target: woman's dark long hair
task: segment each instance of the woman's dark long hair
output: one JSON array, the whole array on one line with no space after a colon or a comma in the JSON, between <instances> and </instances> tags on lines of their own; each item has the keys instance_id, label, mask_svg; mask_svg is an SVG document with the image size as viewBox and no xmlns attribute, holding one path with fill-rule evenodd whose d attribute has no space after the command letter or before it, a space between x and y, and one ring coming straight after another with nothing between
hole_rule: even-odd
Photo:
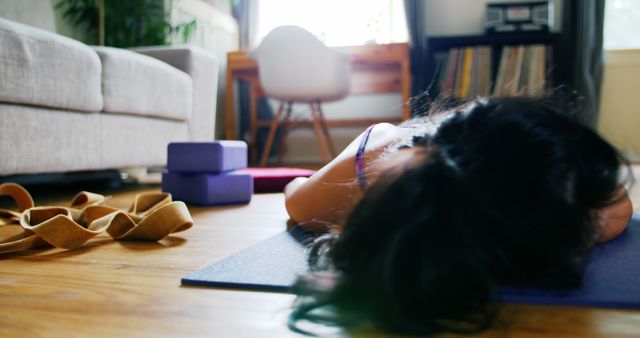
<instances>
[{"instance_id":1,"label":"woman's dark long hair","mask_svg":"<svg viewBox=\"0 0 640 338\"><path fill-rule=\"evenodd\" d=\"M348 327L367 323L380 329L407 334L431 334L441 332L473 333L487 328L493 321L497 302L496 285L543 279L557 286L572 286L579 282L581 261L598 236L593 210L609 205L618 185L620 166L626 163L613 147L591 130L558 113L549 105L532 99L513 98L477 101L469 111L458 111L441 125L433 137L416 138L417 147L426 147L428 154L424 162L391 179L380 178L365 194L348 218L341 234L317 241L310 261L319 262L318 253L326 252L328 260L300 279L293 288L299 296L290 318L290 328L300 331L298 323L305 321Z\"/></svg>"}]
</instances>

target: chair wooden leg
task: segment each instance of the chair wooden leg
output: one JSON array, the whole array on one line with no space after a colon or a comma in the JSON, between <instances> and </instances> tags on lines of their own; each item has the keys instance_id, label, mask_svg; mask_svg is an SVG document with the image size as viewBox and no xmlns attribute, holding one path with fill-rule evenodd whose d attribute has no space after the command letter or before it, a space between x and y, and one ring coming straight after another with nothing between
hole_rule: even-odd
<instances>
[{"instance_id":1,"label":"chair wooden leg","mask_svg":"<svg viewBox=\"0 0 640 338\"><path fill-rule=\"evenodd\" d=\"M269 132L267 140L261 157L260 166L262 167L266 166L268 159L273 143L278 125L280 121L280 117L282 113L284 105L284 102L281 102L277 111L272 121Z\"/></svg>"},{"instance_id":2,"label":"chair wooden leg","mask_svg":"<svg viewBox=\"0 0 640 338\"><path fill-rule=\"evenodd\" d=\"M250 162L254 165L257 161L258 156L257 151L257 142L258 144L257 135L257 102L259 95L256 86L252 85L250 92L250 142Z\"/></svg>"},{"instance_id":3,"label":"chair wooden leg","mask_svg":"<svg viewBox=\"0 0 640 338\"><path fill-rule=\"evenodd\" d=\"M285 116L282 122L282 131L280 139L280 143L278 153L278 165L282 165L283 160L283 156L286 151L286 142L289 130L289 126L292 109L292 102L287 102L287 104Z\"/></svg>"},{"instance_id":4,"label":"chair wooden leg","mask_svg":"<svg viewBox=\"0 0 640 338\"><path fill-rule=\"evenodd\" d=\"M322 130L324 134L326 141L328 145L331 156L334 158L336 157L336 153L334 145L328 129L326 121L323 110L322 109L321 102L317 102L317 105L321 124Z\"/></svg>"},{"instance_id":5,"label":"chair wooden leg","mask_svg":"<svg viewBox=\"0 0 640 338\"><path fill-rule=\"evenodd\" d=\"M324 163L329 163L329 154L327 148L326 141L324 140L324 136L321 125L320 120L320 115L313 103L310 104L311 110L312 120L320 148Z\"/></svg>"}]
</instances>

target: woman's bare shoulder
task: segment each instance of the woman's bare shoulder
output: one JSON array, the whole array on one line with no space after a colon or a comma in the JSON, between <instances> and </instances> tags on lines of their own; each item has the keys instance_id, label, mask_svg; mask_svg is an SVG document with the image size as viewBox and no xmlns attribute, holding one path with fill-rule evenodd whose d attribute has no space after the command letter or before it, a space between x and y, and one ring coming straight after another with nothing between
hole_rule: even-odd
<instances>
[{"instance_id":1,"label":"woman's bare shoulder","mask_svg":"<svg viewBox=\"0 0 640 338\"><path fill-rule=\"evenodd\" d=\"M381 124L376 124L372 131L366 146L367 156L370 159L374 159L394 145L410 143L412 136L420 133L420 129L402 127L389 123L379 123Z\"/></svg>"},{"instance_id":2,"label":"woman's bare shoulder","mask_svg":"<svg viewBox=\"0 0 640 338\"><path fill-rule=\"evenodd\" d=\"M298 221L305 221L311 219L319 219L336 222L342 221L353 206L361 196L361 192L356 180L355 157L359 147L364 140L365 134L361 132L336 158L319 170L307 180L297 182L285 191L285 198L286 206L290 216ZM375 125L371 131L365 147L365 164L376 158L395 140L404 133L396 126L390 123L381 123Z\"/></svg>"}]
</instances>

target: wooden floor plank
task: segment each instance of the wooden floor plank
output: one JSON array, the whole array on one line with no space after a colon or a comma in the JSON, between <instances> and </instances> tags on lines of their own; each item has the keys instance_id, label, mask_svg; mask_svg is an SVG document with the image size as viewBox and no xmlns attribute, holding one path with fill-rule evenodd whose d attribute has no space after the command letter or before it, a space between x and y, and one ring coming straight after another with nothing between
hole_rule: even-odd
<instances>
[{"instance_id":1,"label":"wooden floor plank","mask_svg":"<svg viewBox=\"0 0 640 338\"><path fill-rule=\"evenodd\" d=\"M282 194L256 194L249 205L216 207L189 207L196 223L192 229L171 236L157 243L116 242L106 235L100 235L84 247L74 250L55 249L12 254L0 256L0 337L89 337L299 337L285 327L286 319L294 297L287 294L228 290L180 286L180 277L254 244L284 230L287 218ZM640 311L552 306L506 305L502 307L499 323L480 337L640 337ZM120 208L128 207L137 192L159 191L158 185L118 190L95 191L114 195L108 203ZM53 194L49 197L35 196L36 200L54 204L66 204L73 194ZM379 332L362 331L349 334L355 337L392 337ZM637 186L632 190L634 208L638 212L639 190Z\"/></svg>"}]
</instances>

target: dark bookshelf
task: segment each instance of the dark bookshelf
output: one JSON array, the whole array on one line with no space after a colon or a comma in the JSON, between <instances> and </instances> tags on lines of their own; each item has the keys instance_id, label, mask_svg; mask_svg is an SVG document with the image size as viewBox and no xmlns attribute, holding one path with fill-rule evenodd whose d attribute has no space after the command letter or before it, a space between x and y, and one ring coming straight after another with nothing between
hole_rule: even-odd
<instances>
[{"instance_id":1,"label":"dark bookshelf","mask_svg":"<svg viewBox=\"0 0 640 338\"><path fill-rule=\"evenodd\" d=\"M439 53L445 52L455 48L486 46L490 47L491 51L492 72L491 77L493 83L495 81L503 46L543 44L552 47L552 64L547 67L551 70L553 86L563 83L567 76L564 72L568 67L563 67L560 63L561 59L560 54L561 50L560 46L561 34L557 33L543 33L508 34L458 36L430 37L426 38L426 45L427 51L426 55L425 72L427 83L430 84L429 90L431 98L436 98L440 94L440 90L438 82L438 72L440 71L435 56Z\"/></svg>"}]
</instances>

